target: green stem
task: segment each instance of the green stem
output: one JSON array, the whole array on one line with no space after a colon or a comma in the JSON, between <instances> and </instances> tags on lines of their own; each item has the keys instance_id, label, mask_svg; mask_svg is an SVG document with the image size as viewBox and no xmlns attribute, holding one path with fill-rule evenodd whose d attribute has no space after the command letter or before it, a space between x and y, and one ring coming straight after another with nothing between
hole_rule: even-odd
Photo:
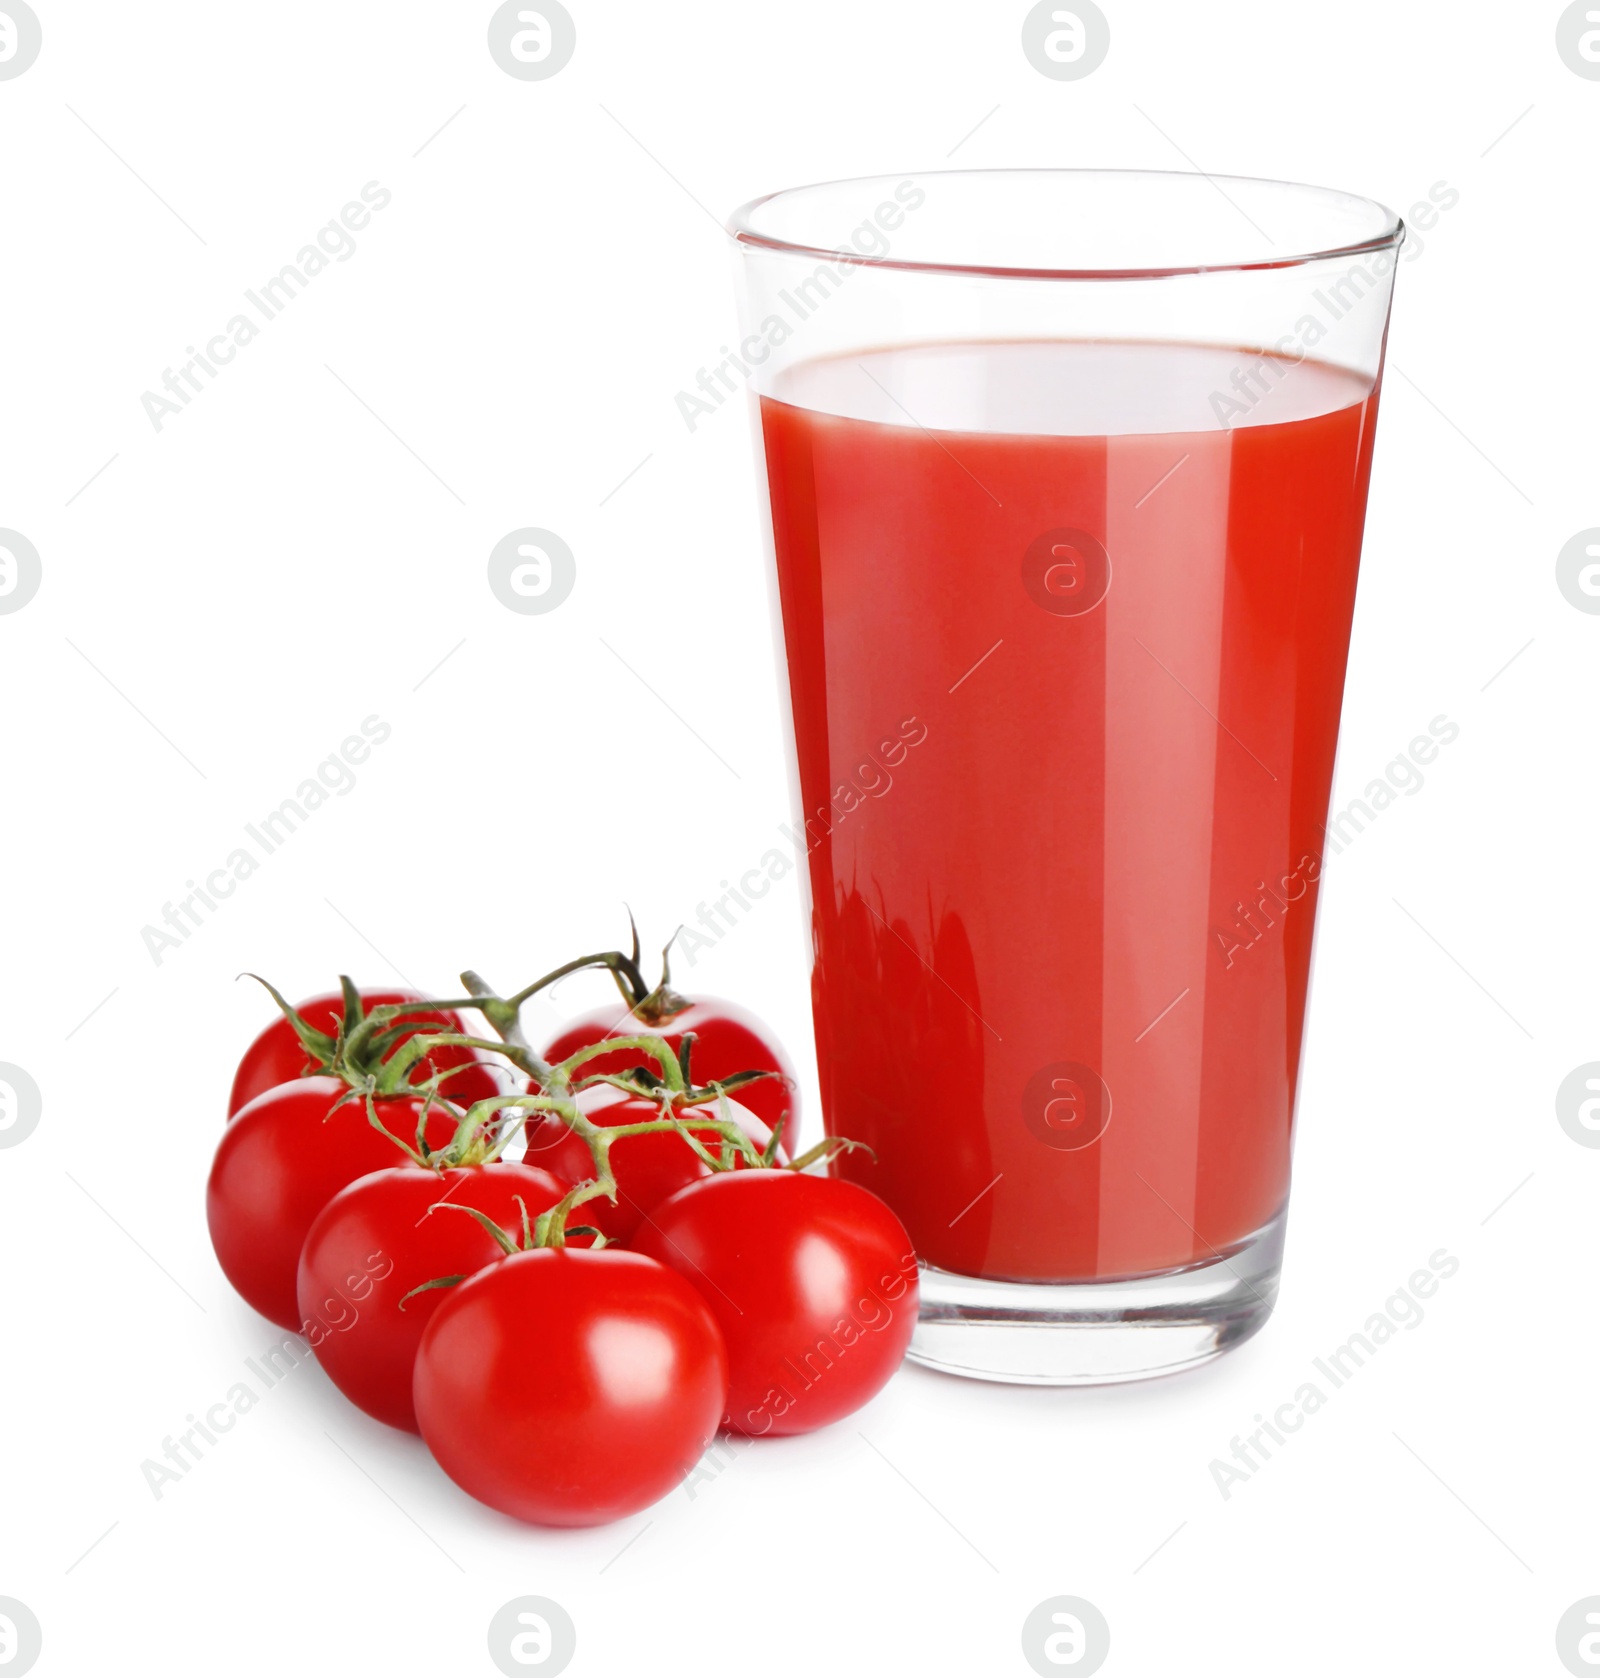
<instances>
[{"instance_id":1,"label":"green stem","mask_svg":"<svg viewBox=\"0 0 1600 1678\"><path fill-rule=\"evenodd\" d=\"M631 1009L645 993L644 982L636 961L619 951L613 950L575 959L551 971L506 1000L507 1007L518 1008L541 990L574 972L588 968L604 967L609 971L625 1002ZM468 1006L478 1006L475 1001Z\"/></svg>"},{"instance_id":2,"label":"green stem","mask_svg":"<svg viewBox=\"0 0 1600 1678\"><path fill-rule=\"evenodd\" d=\"M460 975L462 983L473 998L471 1006L481 1013L501 1040L501 1052L536 1082L543 1084L549 1080L552 1068L537 1055L527 1040L520 1023L519 1008L499 997L475 972L467 971Z\"/></svg>"},{"instance_id":3,"label":"green stem","mask_svg":"<svg viewBox=\"0 0 1600 1678\"><path fill-rule=\"evenodd\" d=\"M562 1078L570 1084L571 1076L577 1069L591 1060L620 1051L635 1051L649 1055L656 1060L662 1069L663 1081L674 1094L685 1093L688 1089L679 1060L662 1037L650 1035L631 1037L605 1037L577 1051L552 1070L553 1077Z\"/></svg>"},{"instance_id":4,"label":"green stem","mask_svg":"<svg viewBox=\"0 0 1600 1678\"><path fill-rule=\"evenodd\" d=\"M596 1126L574 1108L572 1117L561 1115L588 1145L596 1172L595 1178L572 1188L564 1198L539 1216L534 1225L535 1246L561 1248L565 1245L566 1219L576 1207L604 1195L615 1205L618 1184L609 1159L612 1146L623 1137L672 1131L679 1133L706 1164L715 1168L718 1162L712 1158L685 1121L669 1118L613 1127ZM755 1167L762 1164L760 1153L739 1125L732 1120L707 1118L694 1121L695 1130L712 1130L722 1138L725 1149L730 1148Z\"/></svg>"},{"instance_id":5,"label":"green stem","mask_svg":"<svg viewBox=\"0 0 1600 1678\"><path fill-rule=\"evenodd\" d=\"M558 977L590 966L607 966L622 989L624 978L642 987L635 958L609 952L565 964L510 998L502 998L474 971L460 975L470 1000L462 1003L424 1002L384 1006L363 1020L346 1045L371 1050L376 1036L406 1012L430 1012L449 1007L471 1007L487 1021L499 1041L491 1041L463 1031L418 1032L402 1041L368 1082L369 1116L378 1124L370 1097L420 1093L433 1100L451 1072L437 1074L420 1086L408 1082L411 1071L439 1048L458 1047L501 1053L529 1077L542 1093L486 1098L464 1110L450 1145L440 1154L419 1162L443 1166L487 1163L499 1158L530 1112L551 1112L587 1145L594 1171L593 1179L578 1184L535 1221L533 1235L536 1246L564 1247L567 1218L574 1208L603 1195L615 1204L618 1190L610 1155L615 1142L625 1137L671 1131L679 1134L701 1162L716 1170L740 1161L759 1168L765 1159L746 1132L721 1109L716 1117L700 1110L726 1099L723 1085L691 1088L678 1056L659 1035L601 1038L553 1066L539 1056L525 1037L520 1020L520 1005ZM574 1101L574 1077L593 1059L629 1051L657 1062L661 1088L653 1092L663 1117L614 1127L595 1124ZM635 1095L643 1093L637 1085L605 1073L592 1081L612 1083ZM720 1141L719 1157L714 1157L696 1132L714 1134ZM692 1121L672 1115L689 1107L696 1110Z\"/></svg>"},{"instance_id":6,"label":"green stem","mask_svg":"<svg viewBox=\"0 0 1600 1678\"><path fill-rule=\"evenodd\" d=\"M636 957L613 949L577 958L548 972L507 999L496 997L477 975L465 974L461 978L469 993L466 997L439 1000L427 999L377 1006L347 1032L346 1056L354 1062L382 1050L377 1040L409 1017L428 1013L453 1012L468 1008L483 1012L503 1039L506 1026L519 1034L518 1017L521 1006L542 990L566 976L585 969L602 968L608 970L630 1010L648 991ZM351 1014L348 1000L355 989L347 979L340 980L347 998L347 1020L359 1017L359 1008ZM525 1040L516 1044L536 1060Z\"/></svg>"},{"instance_id":7,"label":"green stem","mask_svg":"<svg viewBox=\"0 0 1600 1678\"><path fill-rule=\"evenodd\" d=\"M426 1087L409 1082L408 1075L414 1066L440 1048L450 1046L468 1047L493 1052L504 1052L503 1044L461 1032L442 1031L435 1033L418 1033L407 1038L374 1075L374 1088L382 1095L410 1093ZM454 1067L437 1074L431 1083L441 1085L463 1068Z\"/></svg>"}]
</instances>

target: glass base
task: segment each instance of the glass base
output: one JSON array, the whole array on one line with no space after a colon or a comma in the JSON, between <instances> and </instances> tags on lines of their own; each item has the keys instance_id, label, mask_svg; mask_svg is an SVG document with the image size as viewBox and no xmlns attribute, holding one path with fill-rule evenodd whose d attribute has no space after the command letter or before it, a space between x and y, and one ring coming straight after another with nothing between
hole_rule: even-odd
<instances>
[{"instance_id":1,"label":"glass base","mask_svg":"<svg viewBox=\"0 0 1600 1678\"><path fill-rule=\"evenodd\" d=\"M1025 1283L972 1278L929 1266L920 1268L921 1312L908 1354L915 1361L951 1374L1002 1382L1062 1386L1107 1384L1179 1372L1206 1362L1250 1337L1266 1322L1276 1298L1285 1220L1282 1213L1223 1256L1182 1270L1150 1276L1079 1283Z\"/></svg>"}]
</instances>

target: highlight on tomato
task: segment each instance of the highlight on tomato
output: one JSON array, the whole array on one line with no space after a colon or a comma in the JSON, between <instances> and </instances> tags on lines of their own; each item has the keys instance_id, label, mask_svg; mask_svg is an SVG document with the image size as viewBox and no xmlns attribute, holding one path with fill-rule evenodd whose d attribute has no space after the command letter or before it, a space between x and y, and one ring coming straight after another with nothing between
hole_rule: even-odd
<instances>
[{"instance_id":1,"label":"highlight on tomato","mask_svg":"<svg viewBox=\"0 0 1600 1678\"><path fill-rule=\"evenodd\" d=\"M449 1291L429 1322L416 1358L413 1393L419 1431L445 1474L476 1499L524 1521L553 1526L592 1526L634 1513L668 1494L695 1466L715 1433L727 1400L727 1357L719 1329L699 1293L674 1272L640 1254L614 1249L579 1251L546 1247L505 1257Z\"/></svg>"},{"instance_id":2,"label":"highlight on tomato","mask_svg":"<svg viewBox=\"0 0 1600 1678\"><path fill-rule=\"evenodd\" d=\"M771 1169L708 1175L656 1206L632 1246L677 1272L700 1291L722 1331L729 1355L729 1400L722 1424L737 1434L780 1435L808 1432L844 1417L874 1397L901 1364L918 1316L917 1264L909 1236L891 1209L874 1194L846 1180Z\"/></svg>"}]
</instances>

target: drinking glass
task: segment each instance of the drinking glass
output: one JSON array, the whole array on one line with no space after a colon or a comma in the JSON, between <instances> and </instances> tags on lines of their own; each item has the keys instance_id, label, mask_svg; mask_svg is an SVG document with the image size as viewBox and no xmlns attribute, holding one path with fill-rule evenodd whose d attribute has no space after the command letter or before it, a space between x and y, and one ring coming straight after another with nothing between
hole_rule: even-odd
<instances>
[{"instance_id":1,"label":"drinking glass","mask_svg":"<svg viewBox=\"0 0 1600 1678\"><path fill-rule=\"evenodd\" d=\"M715 376L752 390L784 656L798 839L808 878L817 1056L828 1132L860 1142L833 1169L883 1196L907 1226L923 1268L913 1358L958 1373L1020 1382L1086 1384L1168 1372L1203 1362L1261 1327L1276 1297L1318 889L1393 278L1405 229L1387 208L1340 192L1253 179L1145 172L1014 170L884 176L780 191L733 215L742 334Z\"/></svg>"}]
</instances>

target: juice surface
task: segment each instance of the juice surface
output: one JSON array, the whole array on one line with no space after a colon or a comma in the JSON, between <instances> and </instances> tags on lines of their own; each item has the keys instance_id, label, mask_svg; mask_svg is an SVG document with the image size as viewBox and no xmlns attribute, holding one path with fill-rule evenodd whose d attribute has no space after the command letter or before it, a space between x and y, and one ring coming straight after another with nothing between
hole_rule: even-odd
<instances>
[{"instance_id":1,"label":"juice surface","mask_svg":"<svg viewBox=\"0 0 1600 1678\"><path fill-rule=\"evenodd\" d=\"M1061 1281L1146 1274L1214 1260L1272 1218L1284 1204L1314 916L1371 456L1377 390L1352 372L1222 346L1018 343L927 346L862 354L794 368L760 404L811 895L814 1012L827 1128L870 1145L835 1167L889 1201L927 1262L974 1276Z\"/></svg>"}]
</instances>

